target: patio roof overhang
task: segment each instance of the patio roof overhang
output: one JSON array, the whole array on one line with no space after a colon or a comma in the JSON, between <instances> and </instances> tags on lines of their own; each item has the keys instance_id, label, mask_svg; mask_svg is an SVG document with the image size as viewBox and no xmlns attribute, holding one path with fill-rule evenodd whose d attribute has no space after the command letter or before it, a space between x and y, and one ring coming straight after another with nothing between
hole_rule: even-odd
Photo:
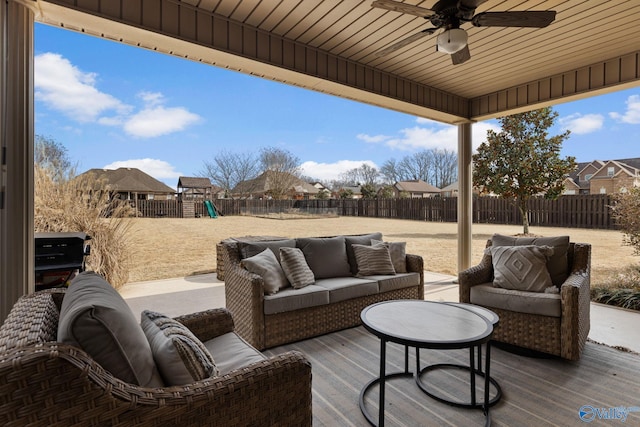
<instances>
[{"instance_id":1,"label":"patio roof overhang","mask_svg":"<svg viewBox=\"0 0 640 427\"><path fill-rule=\"evenodd\" d=\"M16 297L33 289L33 20L204 63L459 126L459 268L468 266L470 259L471 221L471 123L639 85L640 81L640 25L640 3L620 0L589 2L582 0L541 0L535 1L483 0L476 11L557 10L556 20L544 29L463 26L468 33L472 59L454 67L447 55L435 51L435 36L424 38L381 58L374 52L431 26L422 18L371 7L371 0L359 1L322 0L140 0L114 1L82 0L10 0L0 5L0 24L7 41L2 43L1 81L4 170L0 177L4 205L0 209L0 319L4 319ZM430 8L436 1L406 0L408 4Z\"/></svg>"}]
</instances>

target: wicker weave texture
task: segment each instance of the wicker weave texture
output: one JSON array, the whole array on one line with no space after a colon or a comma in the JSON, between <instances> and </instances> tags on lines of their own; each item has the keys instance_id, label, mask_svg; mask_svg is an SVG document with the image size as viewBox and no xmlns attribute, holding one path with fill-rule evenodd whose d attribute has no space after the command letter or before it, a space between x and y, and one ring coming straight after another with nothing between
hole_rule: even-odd
<instances>
[{"instance_id":1,"label":"wicker weave texture","mask_svg":"<svg viewBox=\"0 0 640 427\"><path fill-rule=\"evenodd\" d=\"M392 299L424 299L424 270L422 256L407 254L407 271L420 273L420 281L418 286L367 296L321 306L270 315L265 315L263 310L264 296L263 282L262 278L240 267L240 256L237 246L234 242L225 242L220 245L225 265L225 288L226 306L232 313L235 323L235 331L257 349L263 349L320 335L361 324L360 313L365 307L373 303Z\"/></svg>"},{"instance_id":2,"label":"wicker weave texture","mask_svg":"<svg viewBox=\"0 0 640 427\"><path fill-rule=\"evenodd\" d=\"M570 360L578 360L586 343L590 327L590 267L591 245L571 242L568 249L569 275L560 288L561 304L561 317L557 318L516 312L489 307L499 315L500 321L494 332L493 338L498 341L558 356ZM459 273L460 302L470 302L470 287L485 283L490 283L493 279L493 270L490 256L485 254L479 264ZM491 239L486 244L491 246Z\"/></svg>"},{"instance_id":3,"label":"wicker weave texture","mask_svg":"<svg viewBox=\"0 0 640 427\"><path fill-rule=\"evenodd\" d=\"M0 330L0 426L89 426L191 426L214 425L235 426L258 425L312 425L311 398L311 365L302 354L294 351L281 354L234 371L220 377L214 377L188 385L154 389L138 387L118 380L79 349L50 340L50 331L57 330L57 315L50 302L56 297L45 293L38 293L19 300ZM186 316L177 319L188 325L196 325L195 333L201 337L211 336L205 325L220 322L223 326L217 326L221 332L233 325L227 310L211 310L205 313ZM51 311L43 316L39 314L42 308Z\"/></svg>"}]
</instances>

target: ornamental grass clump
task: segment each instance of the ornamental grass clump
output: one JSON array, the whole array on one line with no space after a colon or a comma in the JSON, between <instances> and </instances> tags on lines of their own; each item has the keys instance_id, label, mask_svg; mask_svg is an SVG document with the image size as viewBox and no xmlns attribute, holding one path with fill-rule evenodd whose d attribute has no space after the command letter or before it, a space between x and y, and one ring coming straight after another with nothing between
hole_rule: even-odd
<instances>
[{"instance_id":1,"label":"ornamental grass clump","mask_svg":"<svg viewBox=\"0 0 640 427\"><path fill-rule=\"evenodd\" d=\"M67 173L61 174L48 167L35 165L35 232L83 232L90 236L91 253L87 260L87 268L101 275L117 289L128 281L131 258L131 248L132 240L130 218L134 210L129 205L112 196L106 185L90 174L74 176L73 169Z\"/></svg>"}]
</instances>

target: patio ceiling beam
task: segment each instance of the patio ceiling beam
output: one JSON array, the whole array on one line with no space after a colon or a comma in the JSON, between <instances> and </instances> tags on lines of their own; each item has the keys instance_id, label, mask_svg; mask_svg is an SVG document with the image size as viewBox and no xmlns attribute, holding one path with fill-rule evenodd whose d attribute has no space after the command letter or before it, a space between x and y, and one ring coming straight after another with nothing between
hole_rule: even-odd
<instances>
[{"instance_id":1,"label":"patio ceiling beam","mask_svg":"<svg viewBox=\"0 0 640 427\"><path fill-rule=\"evenodd\" d=\"M477 121L528 111L532 109L551 106L560 102L568 102L628 88L637 87L640 80L640 51L609 59L584 67L572 70L546 78L480 96L470 100L471 119Z\"/></svg>"}]
</instances>

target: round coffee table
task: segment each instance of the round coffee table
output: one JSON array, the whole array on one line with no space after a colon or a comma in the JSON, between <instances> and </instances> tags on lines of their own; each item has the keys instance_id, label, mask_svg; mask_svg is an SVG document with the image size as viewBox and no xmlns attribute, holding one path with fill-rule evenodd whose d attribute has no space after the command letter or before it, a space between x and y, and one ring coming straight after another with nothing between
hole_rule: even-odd
<instances>
[{"instance_id":1,"label":"round coffee table","mask_svg":"<svg viewBox=\"0 0 640 427\"><path fill-rule=\"evenodd\" d=\"M447 403L465 407L482 408L489 422L489 408L497 399L492 402L489 398L490 379L490 340L497 317L493 318L486 312L493 313L488 310L466 304L412 300L396 300L378 303L365 308L360 315L365 328L380 339L380 375L365 385L360 394L359 405L364 416L371 425L384 426L385 390L385 380L397 377L414 375L409 369L409 347L416 347L416 369L415 380L419 387L430 396ZM418 348L437 349L453 349L470 348L470 376L472 400L469 404L448 401L440 398L427 391L420 380L420 373L431 367L421 369ZM386 373L386 342L394 342L405 346L405 368L404 372ZM379 383L379 407L378 424L365 407L365 397L370 388ZM482 372L485 380L484 399L480 405L475 402L475 376ZM476 368L473 355L476 348L480 359L480 346L486 343L485 368L483 373L480 367Z\"/></svg>"}]
</instances>

